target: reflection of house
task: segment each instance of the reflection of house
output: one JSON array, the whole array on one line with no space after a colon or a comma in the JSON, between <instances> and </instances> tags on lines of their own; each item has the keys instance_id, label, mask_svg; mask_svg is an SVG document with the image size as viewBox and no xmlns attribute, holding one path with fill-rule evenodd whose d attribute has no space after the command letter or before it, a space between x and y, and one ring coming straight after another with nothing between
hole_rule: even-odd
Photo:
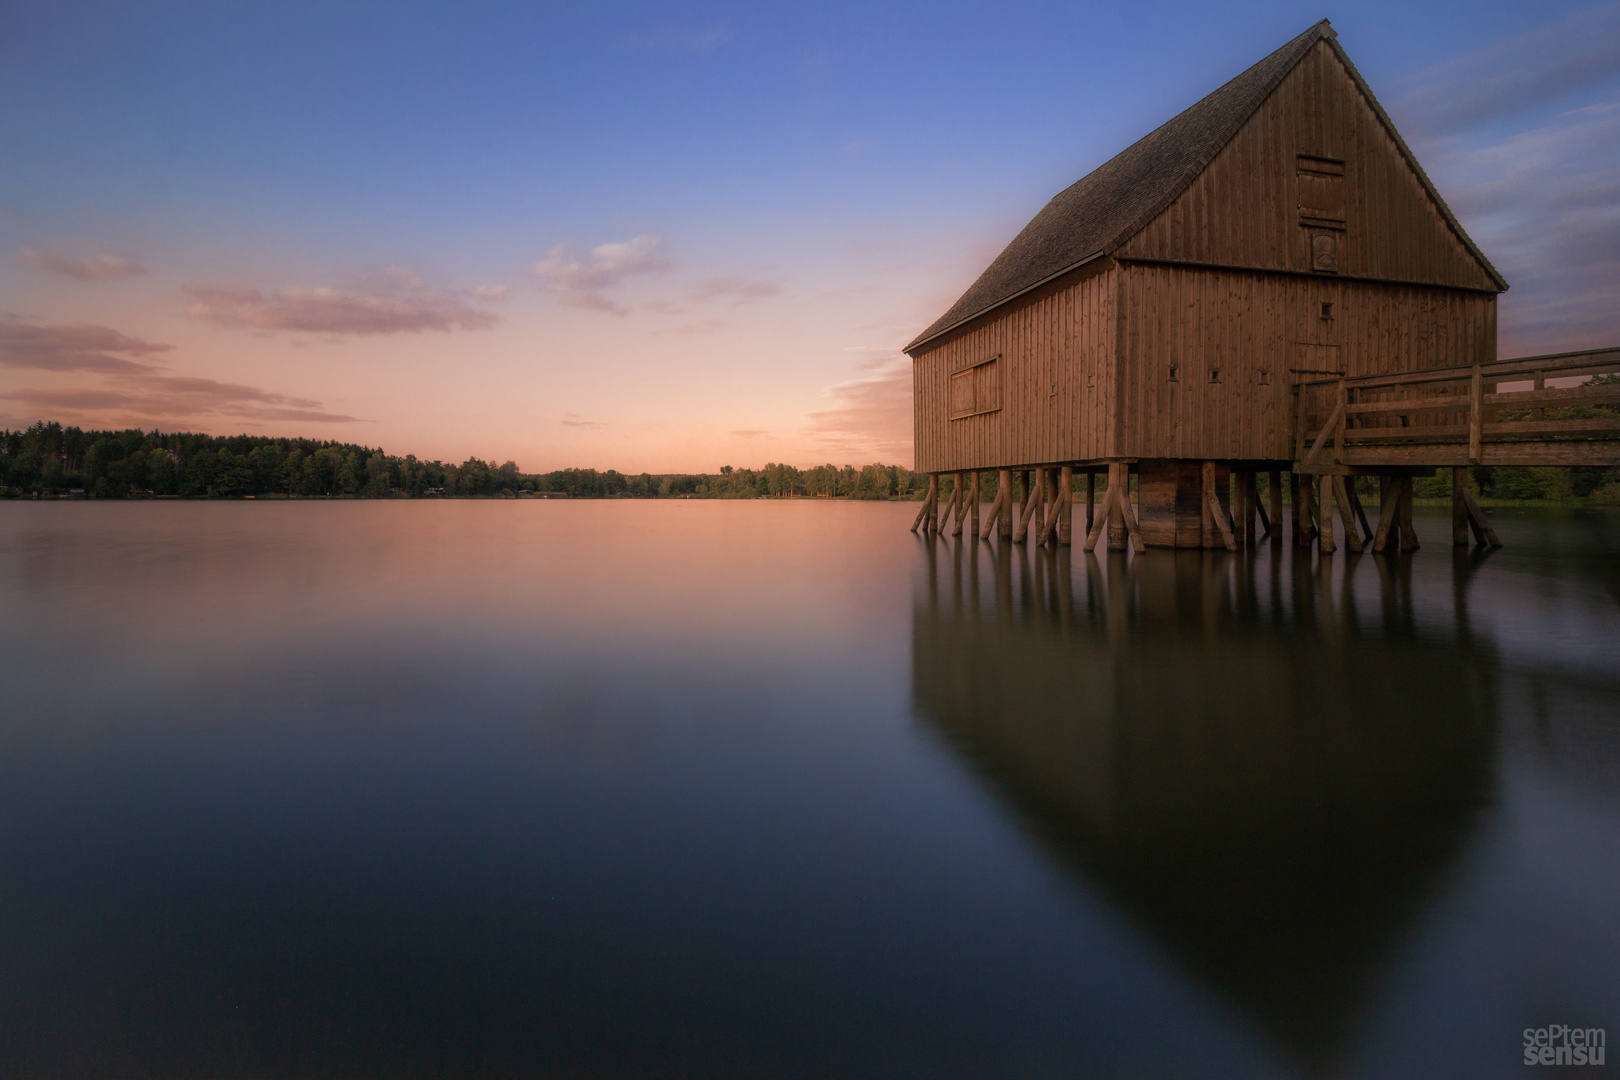
<instances>
[{"instance_id":1,"label":"reflection of house","mask_svg":"<svg viewBox=\"0 0 1620 1080\"><path fill-rule=\"evenodd\" d=\"M917 715L942 734L1074 875L1097 887L1201 981L1250 1015L1291 1057L1323 1065L1340 1049L1404 930L1464 842L1492 787L1496 694L1494 661L1486 650L1422 640L1406 632L1399 580L1389 580L1383 609L1358 615L1316 591L1316 579L1249 580L1197 555L1164 555L1090 572L1071 586L1067 553L1003 547L972 551L960 565L936 565L916 596L913 612L913 702ZM1357 620L1387 622L1385 634L1350 633Z\"/></svg>"},{"instance_id":2,"label":"reflection of house","mask_svg":"<svg viewBox=\"0 0 1620 1080\"><path fill-rule=\"evenodd\" d=\"M1139 475L1143 532L1150 544L1208 546L1212 532L1200 523L1207 483L1226 501L1228 470L1285 469L1295 460L1294 385L1327 375L1363 376L1475 365L1496 357L1496 297L1508 285L1458 224L1324 20L1054 196L949 310L906 347L914 362L916 469L932 473L1129 463Z\"/></svg>"}]
</instances>

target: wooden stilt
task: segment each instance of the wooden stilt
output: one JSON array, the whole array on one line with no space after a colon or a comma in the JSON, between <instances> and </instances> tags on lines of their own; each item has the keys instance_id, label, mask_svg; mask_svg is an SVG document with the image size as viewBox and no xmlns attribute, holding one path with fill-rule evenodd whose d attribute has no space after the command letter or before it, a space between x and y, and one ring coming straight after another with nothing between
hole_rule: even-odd
<instances>
[{"instance_id":1,"label":"wooden stilt","mask_svg":"<svg viewBox=\"0 0 1620 1080\"><path fill-rule=\"evenodd\" d=\"M1107 522L1108 550L1126 550L1128 546L1128 530L1124 523L1124 506L1129 502L1128 467L1110 463L1109 468L1108 488L1115 501L1115 509L1119 514L1117 520L1112 510L1104 515Z\"/></svg>"},{"instance_id":2,"label":"wooden stilt","mask_svg":"<svg viewBox=\"0 0 1620 1080\"><path fill-rule=\"evenodd\" d=\"M1319 477L1320 499L1317 495L1318 486L1317 477L1310 478L1312 508L1318 522L1320 551L1324 554L1331 554L1337 551L1333 525L1333 513L1332 476ZM1346 521L1347 530L1352 526Z\"/></svg>"},{"instance_id":3,"label":"wooden stilt","mask_svg":"<svg viewBox=\"0 0 1620 1080\"><path fill-rule=\"evenodd\" d=\"M1256 471L1248 470L1241 474L1243 490L1243 534L1245 543L1252 545L1257 543L1259 537L1258 526L1259 506Z\"/></svg>"},{"instance_id":4,"label":"wooden stilt","mask_svg":"<svg viewBox=\"0 0 1620 1080\"><path fill-rule=\"evenodd\" d=\"M1120 463L1111 467L1111 472L1117 469L1119 494L1116 505L1122 517L1131 546L1138 555L1145 554L1146 547L1135 511L1130 499L1129 473L1131 469L1127 463ZM1111 479L1110 488L1115 487Z\"/></svg>"},{"instance_id":5,"label":"wooden stilt","mask_svg":"<svg viewBox=\"0 0 1620 1080\"><path fill-rule=\"evenodd\" d=\"M1321 503L1319 497L1319 488L1316 476L1306 476L1303 481L1308 512L1307 522L1308 534L1308 539L1319 537L1322 531Z\"/></svg>"},{"instance_id":6,"label":"wooden stilt","mask_svg":"<svg viewBox=\"0 0 1620 1080\"><path fill-rule=\"evenodd\" d=\"M964 473L958 472L953 475L953 495L952 500L955 513L951 535L958 538L962 535L965 516L967 509L965 478Z\"/></svg>"},{"instance_id":7,"label":"wooden stilt","mask_svg":"<svg viewBox=\"0 0 1620 1080\"><path fill-rule=\"evenodd\" d=\"M1005 496L1001 501L999 513L995 516L998 539L1005 541L1010 539L1012 534L1013 500L1012 471L1003 469L998 471L998 488L1004 492Z\"/></svg>"},{"instance_id":8,"label":"wooden stilt","mask_svg":"<svg viewBox=\"0 0 1620 1080\"><path fill-rule=\"evenodd\" d=\"M970 489L971 516L969 525L970 531L969 535L973 537L979 537L980 517L981 485L982 473L976 469L972 474Z\"/></svg>"},{"instance_id":9,"label":"wooden stilt","mask_svg":"<svg viewBox=\"0 0 1620 1080\"><path fill-rule=\"evenodd\" d=\"M1034 490L1032 494L1033 511L1030 531L1026 531L1026 540L1032 539L1038 543L1042 539L1045 525L1046 499L1048 484L1048 469L1038 467L1034 472Z\"/></svg>"},{"instance_id":10,"label":"wooden stilt","mask_svg":"<svg viewBox=\"0 0 1620 1080\"><path fill-rule=\"evenodd\" d=\"M1112 509L1114 494L1112 486L1105 491L1101 504L1097 507L1094 522L1087 532L1083 547L1085 551L1093 551L1107 525Z\"/></svg>"},{"instance_id":11,"label":"wooden stilt","mask_svg":"<svg viewBox=\"0 0 1620 1080\"><path fill-rule=\"evenodd\" d=\"M1469 542L1469 516L1464 494L1467 489L1467 467L1453 467L1452 472L1452 533L1454 546L1467 546Z\"/></svg>"},{"instance_id":12,"label":"wooden stilt","mask_svg":"<svg viewBox=\"0 0 1620 1080\"><path fill-rule=\"evenodd\" d=\"M1412 477L1408 475L1400 477L1400 530L1402 549L1416 552L1421 547L1412 520Z\"/></svg>"},{"instance_id":13,"label":"wooden stilt","mask_svg":"<svg viewBox=\"0 0 1620 1080\"><path fill-rule=\"evenodd\" d=\"M939 474L930 474L929 479L927 499L927 516L925 520L925 534L936 534L939 530L937 516L939 487Z\"/></svg>"},{"instance_id":14,"label":"wooden stilt","mask_svg":"<svg viewBox=\"0 0 1620 1080\"><path fill-rule=\"evenodd\" d=\"M1071 466L1064 466L1060 469L1059 480L1059 487L1061 499L1058 515L1058 543L1062 546L1072 546L1072 537L1073 471Z\"/></svg>"},{"instance_id":15,"label":"wooden stilt","mask_svg":"<svg viewBox=\"0 0 1620 1080\"><path fill-rule=\"evenodd\" d=\"M1363 542L1347 488L1347 478L1338 476L1324 478L1324 482L1330 483L1333 491L1333 495L1344 529L1346 546L1353 552L1360 553L1363 549Z\"/></svg>"},{"instance_id":16,"label":"wooden stilt","mask_svg":"<svg viewBox=\"0 0 1620 1080\"><path fill-rule=\"evenodd\" d=\"M1276 541L1281 541L1283 520L1282 501L1281 470L1270 470L1268 478L1268 494L1270 505L1270 514L1266 524L1267 536Z\"/></svg>"},{"instance_id":17,"label":"wooden stilt","mask_svg":"<svg viewBox=\"0 0 1620 1080\"><path fill-rule=\"evenodd\" d=\"M1397 524L1398 516L1398 490L1393 478L1381 477L1380 519L1373 545L1374 552L1386 552L1393 528L1396 530L1397 550L1399 546Z\"/></svg>"},{"instance_id":18,"label":"wooden stilt","mask_svg":"<svg viewBox=\"0 0 1620 1080\"><path fill-rule=\"evenodd\" d=\"M1465 484L1463 488L1463 498L1468 511L1469 522L1479 543L1495 548L1504 546L1491 527L1469 488Z\"/></svg>"},{"instance_id":19,"label":"wooden stilt","mask_svg":"<svg viewBox=\"0 0 1620 1080\"><path fill-rule=\"evenodd\" d=\"M1092 530L1095 510L1095 484L1096 472L1088 470L1086 477L1085 531L1088 536Z\"/></svg>"},{"instance_id":20,"label":"wooden stilt","mask_svg":"<svg viewBox=\"0 0 1620 1080\"><path fill-rule=\"evenodd\" d=\"M979 534L982 539L988 539L992 531L996 528L1002 517L1002 508L1009 497L1010 475L1004 470L998 472L998 481L996 494L987 514L982 533Z\"/></svg>"},{"instance_id":21,"label":"wooden stilt","mask_svg":"<svg viewBox=\"0 0 1620 1080\"><path fill-rule=\"evenodd\" d=\"M923 523L928 511L928 499L926 494L912 525L910 531L916 533Z\"/></svg>"},{"instance_id":22,"label":"wooden stilt","mask_svg":"<svg viewBox=\"0 0 1620 1080\"><path fill-rule=\"evenodd\" d=\"M1040 493L1034 482L1033 477L1039 474L1040 470L1035 470L1033 476L1031 471L1024 470L1024 501L1020 515L1013 534L1013 541L1017 543L1024 542L1027 538L1032 518L1040 507Z\"/></svg>"},{"instance_id":23,"label":"wooden stilt","mask_svg":"<svg viewBox=\"0 0 1620 1080\"><path fill-rule=\"evenodd\" d=\"M1355 477L1344 477L1342 481L1342 486L1348 502L1360 525L1362 547L1356 550L1361 550L1374 539L1375 532L1369 521L1365 510L1356 490Z\"/></svg>"},{"instance_id":24,"label":"wooden stilt","mask_svg":"<svg viewBox=\"0 0 1620 1080\"><path fill-rule=\"evenodd\" d=\"M1309 511L1304 498L1299 474L1290 470L1290 493L1294 524L1294 538L1296 546L1304 547L1310 543L1309 518Z\"/></svg>"}]
</instances>

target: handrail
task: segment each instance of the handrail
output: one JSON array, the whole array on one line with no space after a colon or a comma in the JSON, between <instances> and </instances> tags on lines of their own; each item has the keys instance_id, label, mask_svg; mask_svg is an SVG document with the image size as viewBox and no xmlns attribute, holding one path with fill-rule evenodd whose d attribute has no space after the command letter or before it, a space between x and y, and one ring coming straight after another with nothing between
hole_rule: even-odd
<instances>
[{"instance_id":1,"label":"handrail","mask_svg":"<svg viewBox=\"0 0 1620 1080\"><path fill-rule=\"evenodd\" d=\"M1533 377L1539 373L1552 378L1563 378L1620 371L1620 346L1605 348L1492 361L1478 365L1485 381L1524 381L1502 377L1516 375ZM1342 382L1350 389L1468 380L1472 378L1475 365L1457 367L1425 369L1409 372L1305 381L1295 384L1302 389L1322 388Z\"/></svg>"},{"instance_id":2,"label":"handrail","mask_svg":"<svg viewBox=\"0 0 1620 1080\"><path fill-rule=\"evenodd\" d=\"M1585 383L1576 386L1547 388L1547 381L1620 372L1620 347L1503 360L1458 367L1352 378L1325 379L1295 384L1294 431L1295 460L1306 466L1343 462L1345 453L1379 443L1448 443L1465 445L1467 463L1481 464L1484 444L1503 441L1585 439L1620 440L1620 419L1611 408L1583 418L1556 411L1566 406L1620 405L1620 386ZM1503 383L1528 383L1525 390L1501 391ZM1516 411L1530 419L1500 419L1497 413ZM1460 423L1446 420L1447 413L1456 415Z\"/></svg>"}]
</instances>

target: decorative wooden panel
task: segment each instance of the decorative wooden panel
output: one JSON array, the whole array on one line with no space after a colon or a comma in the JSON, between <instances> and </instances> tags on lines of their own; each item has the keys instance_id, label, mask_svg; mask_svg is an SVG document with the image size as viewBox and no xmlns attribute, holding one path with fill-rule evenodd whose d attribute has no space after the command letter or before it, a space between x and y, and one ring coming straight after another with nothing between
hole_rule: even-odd
<instances>
[{"instance_id":1,"label":"decorative wooden panel","mask_svg":"<svg viewBox=\"0 0 1620 1080\"><path fill-rule=\"evenodd\" d=\"M1367 100L1326 43L1316 45L1187 190L1116 253L1120 257L1312 273L1325 259L1343 276L1496 291L1493 280L1451 228ZM1305 215L1305 209L1327 213Z\"/></svg>"}]
</instances>

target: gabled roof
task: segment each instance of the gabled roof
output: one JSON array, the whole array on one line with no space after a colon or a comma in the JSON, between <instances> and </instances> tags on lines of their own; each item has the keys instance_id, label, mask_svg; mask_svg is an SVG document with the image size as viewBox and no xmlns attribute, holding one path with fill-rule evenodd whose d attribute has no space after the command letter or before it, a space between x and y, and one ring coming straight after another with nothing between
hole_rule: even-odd
<instances>
[{"instance_id":1,"label":"gabled roof","mask_svg":"<svg viewBox=\"0 0 1620 1080\"><path fill-rule=\"evenodd\" d=\"M1318 41L1328 42L1458 237L1504 291L1507 284L1462 229L1335 38L1330 22L1324 19L1055 196L1017 236L949 310L905 348L906 353L951 330L1120 247L1174 201L1212 161Z\"/></svg>"}]
</instances>

